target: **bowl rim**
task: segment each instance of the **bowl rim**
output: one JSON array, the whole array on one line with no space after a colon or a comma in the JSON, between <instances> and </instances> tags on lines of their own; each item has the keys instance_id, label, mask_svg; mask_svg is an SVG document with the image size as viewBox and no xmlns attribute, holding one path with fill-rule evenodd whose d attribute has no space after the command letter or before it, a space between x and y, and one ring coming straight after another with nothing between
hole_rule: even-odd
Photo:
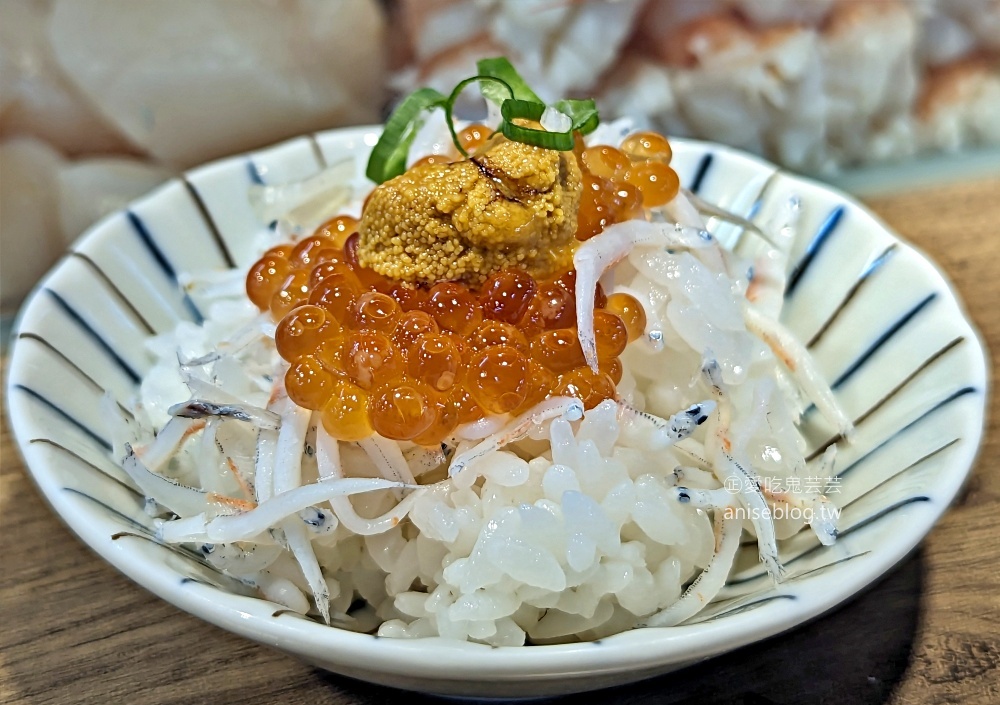
<instances>
[{"instance_id":1,"label":"bowl rim","mask_svg":"<svg viewBox=\"0 0 1000 705\"><path fill-rule=\"evenodd\" d=\"M810 599L784 600L719 620L667 628L634 629L598 641L525 647L494 647L439 638L391 639L330 627L297 617L274 617L258 607L274 604L260 599L222 593L214 588L178 585L178 574L165 564L149 560L110 538L99 522L90 521L61 489L38 449L30 445L30 425L26 399L12 391L22 371L31 361L32 353L17 341L17 333L34 315L34 305L43 286L65 273L66 256L59 260L27 297L13 325L6 389L8 418L26 469L56 514L82 541L131 580L169 602L206 621L240 635L296 654L308 660L331 658L354 669L376 669L414 678L456 681L484 678L502 681L561 678L655 668L672 663L690 663L773 636L819 616L871 586L918 545L950 505L972 471L982 441L990 386L986 347L951 283L926 255L893 232L867 208L839 190L804 177L788 174L765 160L727 146L695 140L671 138L674 149L722 155L761 170L780 173L811 188L817 188L840 199L845 206L866 216L875 226L915 253L923 276L958 305L981 362L982 423L970 428L951 465L961 470L950 473L934 495L938 501L905 507L913 531L897 534L884 549L844 564L833 590L809 590ZM299 136L253 152L219 159L184 173L191 178L271 150L279 150L302 140ZM328 130L311 137L318 140L361 138L382 131L379 125ZM71 249L114 235L108 226L113 213L90 227ZM157 199L170 181L134 202ZM456 662L440 658L445 651L461 660ZM816 580L818 576L803 579L797 586Z\"/></svg>"}]
</instances>

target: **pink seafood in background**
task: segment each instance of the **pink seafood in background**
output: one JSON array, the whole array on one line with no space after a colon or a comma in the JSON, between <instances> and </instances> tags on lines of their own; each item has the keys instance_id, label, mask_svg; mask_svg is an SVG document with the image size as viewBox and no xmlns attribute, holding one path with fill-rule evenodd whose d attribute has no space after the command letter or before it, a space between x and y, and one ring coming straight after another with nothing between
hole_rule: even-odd
<instances>
[{"instance_id":1,"label":"pink seafood in background","mask_svg":"<svg viewBox=\"0 0 1000 705\"><path fill-rule=\"evenodd\" d=\"M918 153L1000 143L1000 0L388 0L299 0L136 3L125 0L25 0L0 4L0 143L28 138L40 141L32 148L10 144L0 152L9 181L0 197L4 249L27 257L26 266L3 272L0 302L9 311L60 252L93 219L141 194L157 181L197 163L314 130L376 121L391 92L427 85L442 89L470 74L478 57L510 55L543 98L595 95L605 117L632 116L640 123L677 136L695 136L751 150L793 169L825 175L852 166L902 159ZM89 162L92 155L113 156L115 161Z\"/></svg>"},{"instance_id":2,"label":"pink seafood in background","mask_svg":"<svg viewBox=\"0 0 1000 705\"><path fill-rule=\"evenodd\" d=\"M302 133L342 125L377 121L385 97L383 12L377 0L285 0L257 2L179 0L168 3L136 3L117 0L32 0L2 3L0 13L0 158L5 180L0 195L0 227L5 255L0 302L9 311L75 237L97 218L120 207L179 170L216 157L254 148Z\"/></svg>"},{"instance_id":3,"label":"pink seafood in background","mask_svg":"<svg viewBox=\"0 0 1000 705\"><path fill-rule=\"evenodd\" d=\"M529 82L538 88L540 97L548 99L574 92L588 92L593 86L595 77L611 65L625 45L643 5L643 0L502 0L486 3L451 0L398 0L396 11L409 41L409 52L396 60L407 62L407 69L398 76L397 83L405 89L425 84L439 89L454 86L454 80L474 73L476 59L500 53L509 56Z\"/></svg>"},{"instance_id":4,"label":"pink seafood in background","mask_svg":"<svg viewBox=\"0 0 1000 705\"><path fill-rule=\"evenodd\" d=\"M441 0L430 5L415 0L398 4L411 47L411 64L396 76L400 86L448 84L480 57L501 52L517 57L543 96L573 90L596 94L603 114L647 120L665 132L715 140L757 152L794 169L828 174L844 167L903 158L921 152L1000 142L1000 6L996 0L886 0L872 3L847 0L648 0L642 3L559 0L531 2L460 3ZM581 74L569 57L587 55L589 69Z\"/></svg>"}]
</instances>

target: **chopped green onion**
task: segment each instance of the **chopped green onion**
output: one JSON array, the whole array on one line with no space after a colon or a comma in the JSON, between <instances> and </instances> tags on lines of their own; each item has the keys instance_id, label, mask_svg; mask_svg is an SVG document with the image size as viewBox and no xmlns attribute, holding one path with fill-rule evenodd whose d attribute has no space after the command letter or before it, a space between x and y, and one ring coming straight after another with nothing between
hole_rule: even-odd
<instances>
[{"instance_id":1,"label":"chopped green onion","mask_svg":"<svg viewBox=\"0 0 1000 705\"><path fill-rule=\"evenodd\" d=\"M510 139L523 143L548 149L563 151L573 150L574 140L572 131L562 132L551 132L541 129L529 128L516 124L512 121L519 118L536 121L540 120L547 107L544 103L524 100L508 99L501 104L501 114L503 118L501 125L501 132Z\"/></svg>"},{"instance_id":2,"label":"chopped green onion","mask_svg":"<svg viewBox=\"0 0 1000 705\"><path fill-rule=\"evenodd\" d=\"M430 88L422 88L409 95L390 116L380 137L371 154L366 171L366 176L375 183L382 183L405 172L408 151L425 118L424 114L427 110L442 106L446 98L439 92Z\"/></svg>"},{"instance_id":3,"label":"chopped green onion","mask_svg":"<svg viewBox=\"0 0 1000 705\"><path fill-rule=\"evenodd\" d=\"M556 102L553 107L571 118L572 124L570 131L576 131L582 134L588 134L594 131L600 122L594 99L580 100L572 100L568 99Z\"/></svg>"},{"instance_id":4,"label":"chopped green onion","mask_svg":"<svg viewBox=\"0 0 1000 705\"><path fill-rule=\"evenodd\" d=\"M455 130L452 114L454 103L466 86L474 82L479 82L482 91L486 91L485 86L490 86L491 91L502 93L506 91L507 96L513 96L515 91L503 80L492 76L478 75L461 81L443 103L446 122L455 145L458 150L467 159L469 155L462 145Z\"/></svg>"},{"instance_id":5,"label":"chopped green onion","mask_svg":"<svg viewBox=\"0 0 1000 705\"><path fill-rule=\"evenodd\" d=\"M477 61L477 70L479 75L499 80L509 88L511 92L501 91L497 84L487 83L481 83L481 90L484 97L491 102L499 106L508 98L538 103L544 103L532 90L518 73L509 60L504 57L497 57Z\"/></svg>"},{"instance_id":6,"label":"chopped green onion","mask_svg":"<svg viewBox=\"0 0 1000 705\"><path fill-rule=\"evenodd\" d=\"M574 133L589 134L600 124L594 100L561 100L551 106L571 119L570 129L564 132L554 132L521 126L513 122L517 119L540 121L547 106L531 89L505 57L477 61L478 75L461 81L447 97L432 88L422 88L409 95L391 115L370 157L366 171L366 177L379 184L404 173L409 150L429 110L440 108L444 109L446 122L456 148L465 157L469 156L459 140L452 118L454 105L461 92L471 83L478 81L483 97L500 107L502 119L498 131L511 140L548 149L568 151L574 148Z\"/></svg>"}]
</instances>

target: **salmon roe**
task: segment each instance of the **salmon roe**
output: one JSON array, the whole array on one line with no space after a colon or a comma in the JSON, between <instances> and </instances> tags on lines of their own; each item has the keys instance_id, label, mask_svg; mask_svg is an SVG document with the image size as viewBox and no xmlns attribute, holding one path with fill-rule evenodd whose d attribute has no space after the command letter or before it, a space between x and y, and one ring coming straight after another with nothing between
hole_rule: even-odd
<instances>
[{"instance_id":1,"label":"salmon roe","mask_svg":"<svg viewBox=\"0 0 1000 705\"><path fill-rule=\"evenodd\" d=\"M457 133L459 142L465 150L470 154L484 144L485 144L494 131L485 125L479 124L472 124Z\"/></svg>"},{"instance_id":2,"label":"salmon roe","mask_svg":"<svg viewBox=\"0 0 1000 705\"><path fill-rule=\"evenodd\" d=\"M357 231L359 220L348 215L338 215L323 225L318 229L316 234L324 236L333 240L334 246L338 249L343 249L346 242L347 238Z\"/></svg>"},{"instance_id":3,"label":"salmon roe","mask_svg":"<svg viewBox=\"0 0 1000 705\"><path fill-rule=\"evenodd\" d=\"M596 292L594 323L599 369L593 372L586 364L577 334L576 273L573 269L539 282L519 268L495 271L477 291L457 282L441 282L428 289L393 281L359 265L357 254L357 218L340 214L300 241L271 248L250 268L246 281L247 296L261 311L269 311L276 322L275 343L280 356L289 363L284 380L288 396L299 406L318 412L325 430L339 440L356 441L377 433L391 439L432 446L450 437L459 425L493 414L521 414L551 395L571 395L580 398L588 409L615 395L623 372L620 354L645 331L646 316L641 303L629 294ZM574 151L583 169L584 191L578 218L577 239L586 240L613 223L644 216L644 208L661 206L676 195L680 185L672 169L670 144L656 133L635 133L620 148L577 145ZM464 148L471 152L488 140L492 131L475 124L458 133ZM436 155L420 163L437 163L453 157Z\"/></svg>"},{"instance_id":4,"label":"salmon roe","mask_svg":"<svg viewBox=\"0 0 1000 705\"><path fill-rule=\"evenodd\" d=\"M255 304L278 320L275 336L276 350L290 365L285 375L285 389L295 404L320 413L325 430L342 441L358 440L375 432L392 439L434 445L449 437L458 425L492 414L522 413L552 394L578 395L588 409L613 396L623 373L619 357L628 343L641 335L646 319L639 302L627 294L605 295L599 286L595 296L595 331L600 371L593 373L586 365L576 330L575 270L538 282L521 270L503 270L492 275L478 292L454 282L439 283L427 291L397 284L377 287L346 250L330 246L325 235L316 235L291 245L271 249L249 271L246 290Z\"/></svg>"},{"instance_id":5,"label":"salmon roe","mask_svg":"<svg viewBox=\"0 0 1000 705\"><path fill-rule=\"evenodd\" d=\"M669 143L663 136L650 132L638 132L626 138L619 149L608 146L597 146L586 148L579 144L576 149L583 173L583 192L578 218L577 240L586 240L602 232L607 226L628 220L644 217L644 208L662 207L676 196L680 187L678 176L669 165L672 155Z\"/></svg>"},{"instance_id":6,"label":"salmon roe","mask_svg":"<svg viewBox=\"0 0 1000 705\"><path fill-rule=\"evenodd\" d=\"M424 157L413 163L410 169L428 165L443 164L451 163L453 161L451 157L441 154L433 154Z\"/></svg>"},{"instance_id":7,"label":"salmon roe","mask_svg":"<svg viewBox=\"0 0 1000 705\"><path fill-rule=\"evenodd\" d=\"M621 151L630 159L635 162L646 160L656 161L669 165L672 158L672 150L667 139L658 133L645 131L631 134L622 142Z\"/></svg>"}]
</instances>

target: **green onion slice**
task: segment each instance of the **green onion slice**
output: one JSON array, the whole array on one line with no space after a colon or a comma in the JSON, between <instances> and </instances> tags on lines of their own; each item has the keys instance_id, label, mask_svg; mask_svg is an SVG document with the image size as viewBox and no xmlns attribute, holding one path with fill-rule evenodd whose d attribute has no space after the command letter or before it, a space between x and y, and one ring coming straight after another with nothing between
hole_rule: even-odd
<instances>
[{"instance_id":1,"label":"green onion slice","mask_svg":"<svg viewBox=\"0 0 1000 705\"><path fill-rule=\"evenodd\" d=\"M455 146L464 157L469 156L458 138L452 118L454 104L463 90L472 83L478 82L483 97L500 107L502 119L498 130L509 139L538 147L563 151L573 150L574 144L574 133L589 134L599 125L599 117L593 100L560 100L552 106L571 119L571 128L565 132L554 132L517 125L513 121L518 118L539 121L546 110L546 105L531 89L509 61L504 56L477 61L478 75L461 81L447 97L432 88L422 88L409 95L390 116L380 137L371 154L366 170L367 177L376 183L382 183L404 173L409 150L426 117L427 111L442 107Z\"/></svg>"},{"instance_id":2,"label":"green onion slice","mask_svg":"<svg viewBox=\"0 0 1000 705\"><path fill-rule=\"evenodd\" d=\"M484 98L501 107L504 100L510 98L537 103L544 103L532 90L518 73L509 60L504 57L497 57L477 61L477 71L480 76L493 78L506 85L511 92L503 91L494 83L481 82L481 90Z\"/></svg>"},{"instance_id":3,"label":"green onion slice","mask_svg":"<svg viewBox=\"0 0 1000 705\"><path fill-rule=\"evenodd\" d=\"M588 134L594 131L600 122L594 99L580 100L571 100L567 99L556 102L553 107L571 118L572 124L570 131L577 131L583 134Z\"/></svg>"},{"instance_id":4,"label":"green onion slice","mask_svg":"<svg viewBox=\"0 0 1000 705\"><path fill-rule=\"evenodd\" d=\"M510 85L500 78L484 75L478 75L459 82L444 102L445 119L455 146L464 157L468 159L469 155L462 145L455 129L452 114L454 104L463 90L472 83L478 82L485 93L488 85L490 91L501 95L505 94L503 99L508 99L514 96L514 91Z\"/></svg>"},{"instance_id":5,"label":"green onion slice","mask_svg":"<svg viewBox=\"0 0 1000 705\"><path fill-rule=\"evenodd\" d=\"M501 108L501 114L503 118L501 125L501 132L510 139L527 144L549 149L564 151L572 150L574 145L574 139L572 130L565 132L550 132L542 129L530 128L515 124L513 120L518 118L539 121L546 109L546 105L540 102L511 99L503 101Z\"/></svg>"},{"instance_id":6,"label":"green onion slice","mask_svg":"<svg viewBox=\"0 0 1000 705\"><path fill-rule=\"evenodd\" d=\"M372 151L366 170L366 176L375 183L382 183L405 172L408 151L425 118L425 111L442 106L446 98L439 92L430 88L422 88L409 95L390 116L380 137Z\"/></svg>"}]
</instances>

